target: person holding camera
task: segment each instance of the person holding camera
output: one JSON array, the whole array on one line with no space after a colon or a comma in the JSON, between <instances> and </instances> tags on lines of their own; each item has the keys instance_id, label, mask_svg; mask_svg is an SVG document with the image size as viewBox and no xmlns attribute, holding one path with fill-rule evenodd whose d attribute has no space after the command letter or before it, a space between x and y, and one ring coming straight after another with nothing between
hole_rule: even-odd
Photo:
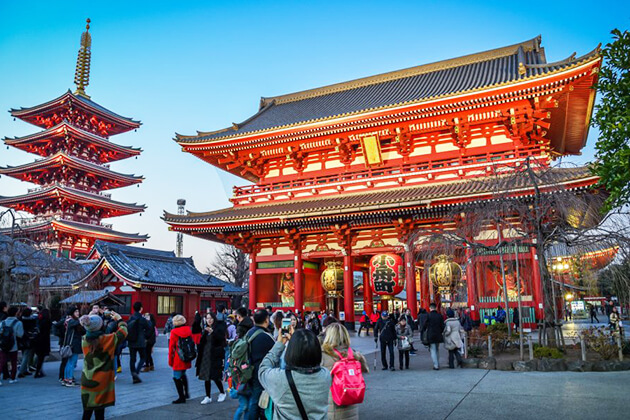
<instances>
[{"instance_id":1,"label":"person holding camera","mask_svg":"<svg viewBox=\"0 0 630 420\"><path fill-rule=\"evenodd\" d=\"M106 334L103 329L103 318L96 314L84 315L79 320L80 325L85 329L86 333L82 341L82 350L84 357L83 369L81 379L81 399L83 406L83 420L90 420L93 413L97 420L104 419L104 408L115 405L115 367L114 363L116 349L119 344L124 341L127 335L127 325L122 319L120 315L112 311L108 311L108 316L116 323L117 329L114 333Z\"/></svg>"}]
</instances>

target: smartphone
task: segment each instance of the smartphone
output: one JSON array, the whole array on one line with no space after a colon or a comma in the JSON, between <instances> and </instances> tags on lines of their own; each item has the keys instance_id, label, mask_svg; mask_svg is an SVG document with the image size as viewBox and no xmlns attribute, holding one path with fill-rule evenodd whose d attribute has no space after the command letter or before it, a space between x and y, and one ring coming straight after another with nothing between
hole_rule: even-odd
<instances>
[{"instance_id":1,"label":"smartphone","mask_svg":"<svg viewBox=\"0 0 630 420\"><path fill-rule=\"evenodd\" d=\"M287 331L291 324L291 319L289 318L283 318L282 320L282 324L281 328L284 330L285 329L287 329Z\"/></svg>"}]
</instances>

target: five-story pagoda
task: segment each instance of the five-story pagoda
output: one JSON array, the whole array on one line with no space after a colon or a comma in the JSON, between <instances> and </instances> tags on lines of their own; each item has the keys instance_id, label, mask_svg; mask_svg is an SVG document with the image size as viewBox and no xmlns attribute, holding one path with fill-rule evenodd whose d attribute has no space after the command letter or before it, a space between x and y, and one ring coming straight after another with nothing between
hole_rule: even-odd
<instances>
[{"instance_id":1,"label":"five-story pagoda","mask_svg":"<svg viewBox=\"0 0 630 420\"><path fill-rule=\"evenodd\" d=\"M12 229L13 234L27 237L48 247L53 253L73 258L85 256L97 239L123 244L145 242L148 236L114 231L110 225L101 223L101 219L143 212L146 206L119 202L111 199L111 195L100 191L141 183L144 177L118 173L110 170L108 163L139 155L140 149L118 145L109 140L110 136L126 132L139 127L141 123L116 114L92 101L85 91L89 81L91 38L88 19L86 29L82 34L75 76L76 92L68 91L58 98L34 107L10 110L12 116L40 127L43 131L22 137L4 139L5 144L44 157L31 163L13 167L0 168L0 174L37 184L38 188L30 189L26 194L13 197L0 197L0 206L30 213L33 217L22 222L19 229Z\"/></svg>"}]
</instances>

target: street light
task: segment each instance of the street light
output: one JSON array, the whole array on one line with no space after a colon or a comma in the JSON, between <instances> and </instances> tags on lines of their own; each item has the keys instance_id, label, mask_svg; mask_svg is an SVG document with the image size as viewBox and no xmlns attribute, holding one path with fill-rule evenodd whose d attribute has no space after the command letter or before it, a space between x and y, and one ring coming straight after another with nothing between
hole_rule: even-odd
<instances>
[{"instance_id":1,"label":"street light","mask_svg":"<svg viewBox=\"0 0 630 420\"><path fill-rule=\"evenodd\" d=\"M571 293L567 293L565 296L565 299L570 301L571 300L573 299L573 295Z\"/></svg>"}]
</instances>

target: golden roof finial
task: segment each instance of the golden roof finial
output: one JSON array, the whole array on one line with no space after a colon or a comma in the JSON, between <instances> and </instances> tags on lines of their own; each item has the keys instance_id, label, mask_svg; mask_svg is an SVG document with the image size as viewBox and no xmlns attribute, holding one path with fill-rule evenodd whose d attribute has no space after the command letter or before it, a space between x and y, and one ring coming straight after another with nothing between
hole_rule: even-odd
<instances>
[{"instance_id":1,"label":"golden roof finial","mask_svg":"<svg viewBox=\"0 0 630 420\"><path fill-rule=\"evenodd\" d=\"M78 54L74 82L77 87L75 94L83 96L89 99L89 96L86 94L85 89L89 84L90 61L91 57L91 36L89 32L91 19L87 18L86 31L81 34L80 48Z\"/></svg>"}]
</instances>

